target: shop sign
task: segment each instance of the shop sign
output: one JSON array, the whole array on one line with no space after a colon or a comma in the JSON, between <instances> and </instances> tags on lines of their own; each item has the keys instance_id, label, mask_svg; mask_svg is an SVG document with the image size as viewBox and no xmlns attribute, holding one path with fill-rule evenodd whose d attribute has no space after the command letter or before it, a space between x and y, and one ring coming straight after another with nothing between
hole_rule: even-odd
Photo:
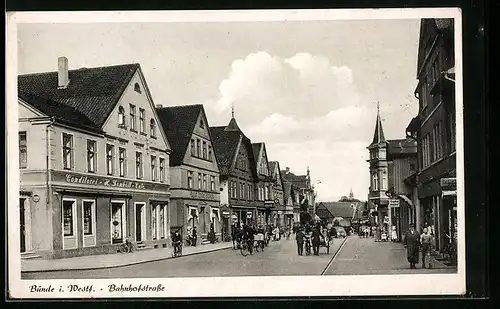
<instances>
[{"instance_id":1,"label":"shop sign","mask_svg":"<svg viewBox=\"0 0 500 309\"><path fill-rule=\"evenodd\" d=\"M400 207L400 203L399 199L390 199L389 202L389 206L392 207Z\"/></svg>"},{"instance_id":2,"label":"shop sign","mask_svg":"<svg viewBox=\"0 0 500 309\"><path fill-rule=\"evenodd\" d=\"M252 218L252 214L253 216L252 212L247 212L247 218Z\"/></svg>"},{"instance_id":3,"label":"shop sign","mask_svg":"<svg viewBox=\"0 0 500 309\"><path fill-rule=\"evenodd\" d=\"M136 181L127 180L123 179L117 179L108 177L100 176L92 176L73 173L53 171L52 173L53 181L58 182L64 182L69 184L73 184L91 186L97 186L113 188L134 189L148 190L159 191L168 191L168 185L164 184L159 184Z\"/></svg>"},{"instance_id":4,"label":"shop sign","mask_svg":"<svg viewBox=\"0 0 500 309\"><path fill-rule=\"evenodd\" d=\"M207 192L197 191L190 191L190 197L193 198L202 199L215 200L215 194Z\"/></svg>"},{"instance_id":5,"label":"shop sign","mask_svg":"<svg viewBox=\"0 0 500 309\"><path fill-rule=\"evenodd\" d=\"M440 185L442 190L445 191L455 191L456 189L456 178L441 178L440 181Z\"/></svg>"}]
</instances>

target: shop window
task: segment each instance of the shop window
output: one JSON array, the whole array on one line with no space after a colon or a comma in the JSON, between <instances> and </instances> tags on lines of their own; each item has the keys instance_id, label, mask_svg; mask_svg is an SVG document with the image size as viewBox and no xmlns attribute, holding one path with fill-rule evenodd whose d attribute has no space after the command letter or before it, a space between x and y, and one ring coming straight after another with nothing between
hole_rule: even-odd
<instances>
[{"instance_id":1,"label":"shop window","mask_svg":"<svg viewBox=\"0 0 500 309\"><path fill-rule=\"evenodd\" d=\"M27 135L25 131L22 132L19 132L19 166L22 170L23 169L27 167Z\"/></svg>"},{"instance_id":2,"label":"shop window","mask_svg":"<svg viewBox=\"0 0 500 309\"><path fill-rule=\"evenodd\" d=\"M114 146L109 144L107 144L106 147L106 160L107 174L109 175L113 175L114 173Z\"/></svg>"},{"instance_id":3,"label":"shop window","mask_svg":"<svg viewBox=\"0 0 500 309\"><path fill-rule=\"evenodd\" d=\"M72 169L74 165L74 157L73 150L74 152L73 146L74 148L73 139L73 135L65 133L62 133L63 145L63 168L66 169Z\"/></svg>"},{"instance_id":4,"label":"shop window","mask_svg":"<svg viewBox=\"0 0 500 309\"><path fill-rule=\"evenodd\" d=\"M75 201L71 200L63 200L63 228L64 236L67 237L71 237L75 236L74 232L74 222L75 216L74 207Z\"/></svg>"},{"instance_id":5,"label":"shop window","mask_svg":"<svg viewBox=\"0 0 500 309\"><path fill-rule=\"evenodd\" d=\"M94 235L95 223L95 202L93 201L85 201L84 199L83 204L83 232L85 236Z\"/></svg>"},{"instance_id":6,"label":"shop window","mask_svg":"<svg viewBox=\"0 0 500 309\"><path fill-rule=\"evenodd\" d=\"M123 106L119 106L118 111L118 123L119 127L124 127L126 126L125 119L125 108L124 110Z\"/></svg>"},{"instance_id":7,"label":"shop window","mask_svg":"<svg viewBox=\"0 0 500 309\"><path fill-rule=\"evenodd\" d=\"M135 131L137 130L136 125L136 106L132 104L129 105L130 111L130 126L131 130Z\"/></svg>"},{"instance_id":8,"label":"shop window","mask_svg":"<svg viewBox=\"0 0 500 309\"><path fill-rule=\"evenodd\" d=\"M145 122L145 110L141 108L139 108L139 125L141 135L146 133Z\"/></svg>"},{"instance_id":9,"label":"shop window","mask_svg":"<svg viewBox=\"0 0 500 309\"><path fill-rule=\"evenodd\" d=\"M112 243L122 243L124 239L125 221L125 217L124 208L125 202L112 202L111 207L111 227L112 239Z\"/></svg>"},{"instance_id":10,"label":"shop window","mask_svg":"<svg viewBox=\"0 0 500 309\"><path fill-rule=\"evenodd\" d=\"M121 177L125 177L126 173L126 149L124 148L119 148L119 176Z\"/></svg>"},{"instance_id":11,"label":"shop window","mask_svg":"<svg viewBox=\"0 0 500 309\"><path fill-rule=\"evenodd\" d=\"M159 158L159 178L160 182L165 182L165 159L163 158Z\"/></svg>"}]
</instances>

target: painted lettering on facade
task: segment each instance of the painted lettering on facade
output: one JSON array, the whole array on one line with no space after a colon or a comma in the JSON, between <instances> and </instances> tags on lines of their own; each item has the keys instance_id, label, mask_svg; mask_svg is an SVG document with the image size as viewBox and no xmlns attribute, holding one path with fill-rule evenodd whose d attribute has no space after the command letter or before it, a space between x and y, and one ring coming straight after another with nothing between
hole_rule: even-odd
<instances>
[{"instance_id":1,"label":"painted lettering on facade","mask_svg":"<svg viewBox=\"0 0 500 309\"><path fill-rule=\"evenodd\" d=\"M213 200L217 199L216 198L215 194L207 192L197 191L190 191L190 194L191 198L206 199Z\"/></svg>"}]
</instances>

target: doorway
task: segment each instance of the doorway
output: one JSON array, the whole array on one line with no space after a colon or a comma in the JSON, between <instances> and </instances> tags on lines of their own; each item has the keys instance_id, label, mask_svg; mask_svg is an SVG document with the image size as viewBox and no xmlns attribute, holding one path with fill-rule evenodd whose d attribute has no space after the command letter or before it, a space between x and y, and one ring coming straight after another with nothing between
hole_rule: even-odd
<instances>
[{"instance_id":1,"label":"doorway","mask_svg":"<svg viewBox=\"0 0 500 309\"><path fill-rule=\"evenodd\" d=\"M146 236L145 230L146 226L145 213L146 215L145 208L145 204L143 203L136 203L135 206L135 225L136 227L135 232L136 242L140 242L144 240L145 240L145 234Z\"/></svg>"},{"instance_id":2,"label":"doorway","mask_svg":"<svg viewBox=\"0 0 500 309\"><path fill-rule=\"evenodd\" d=\"M19 199L20 211L20 245L21 253L26 252L26 246L27 242L26 239L27 235L26 230L26 213L25 204L26 198L21 198Z\"/></svg>"}]
</instances>

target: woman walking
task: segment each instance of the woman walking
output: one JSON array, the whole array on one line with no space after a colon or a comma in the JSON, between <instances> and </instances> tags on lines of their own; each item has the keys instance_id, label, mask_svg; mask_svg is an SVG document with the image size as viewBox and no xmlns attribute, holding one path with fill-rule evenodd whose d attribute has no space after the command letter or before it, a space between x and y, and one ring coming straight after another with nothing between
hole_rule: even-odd
<instances>
[{"instance_id":1,"label":"woman walking","mask_svg":"<svg viewBox=\"0 0 500 309\"><path fill-rule=\"evenodd\" d=\"M404 242L404 246L406 247L407 251L407 258L411 269L415 269L417 267L415 266L419 261L419 255L420 237L419 233L415 230L415 228L413 224L411 224L409 230L405 235Z\"/></svg>"}]
</instances>

